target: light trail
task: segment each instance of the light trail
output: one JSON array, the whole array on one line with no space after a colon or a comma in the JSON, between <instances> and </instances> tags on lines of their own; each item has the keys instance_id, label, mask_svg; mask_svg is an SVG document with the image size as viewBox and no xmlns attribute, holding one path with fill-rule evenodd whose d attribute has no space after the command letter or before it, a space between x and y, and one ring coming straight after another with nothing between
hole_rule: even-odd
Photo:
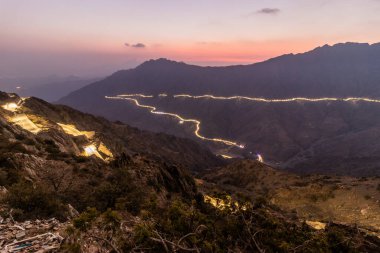
<instances>
[{"instance_id":1,"label":"light trail","mask_svg":"<svg viewBox=\"0 0 380 253\"><path fill-rule=\"evenodd\" d=\"M226 100L246 100L258 102L273 103L296 102L296 101L305 102L311 102L334 101L340 101L347 102L354 101L359 101L375 103L380 103L380 99L375 99L363 97L359 97L337 98L331 97L315 98L297 97L293 98L281 99L270 99L254 97L238 96L225 97L221 96L217 96L206 94L208 95L203 95L195 96L187 94L179 94L177 95L173 95L174 98L180 98L203 99Z\"/></svg>"},{"instance_id":2,"label":"light trail","mask_svg":"<svg viewBox=\"0 0 380 253\"><path fill-rule=\"evenodd\" d=\"M195 136L203 140L208 141L220 143L222 143L226 145L231 146L237 147L242 149L246 147L245 146L232 141L226 140L219 138L209 138L201 135L200 132L200 127L201 123L199 120L193 119L187 119L177 114L159 111L158 112L156 107L142 104L136 99L125 95L121 96L105 96L106 99L122 100L126 100L134 102L136 106L147 109L153 114L170 116L174 118L178 119L179 123L182 124L186 122L188 122L193 123L196 127L195 131L194 132Z\"/></svg>"},{"instance_id":3,"label":"light trail","mask_svg":"<svg viewBox=\"0 0 380 253\"><path fill-rule=\"evenodd\" d=\"M119 97L136 97L147 98L151 98L155 97L152 95L136 94L122 94L120 95L116 95Z\"/></svg>"},{"instance_id":4,"label":"light trail","mask_svg":"<svg viewBox=\"0 0 380 253\"><path fill-rule=\"evenodd\" d=\"M341 98L329 97L315 98L299 97L280 99L270 99L257 97L237 96L232 96L228 97L222 96L215 96L210 94L202 95L177 94L171 97L176 98L202 99L225 100L244 100L256 102L269 103L276 103L299 102L336 102L340 101L345 102L359 102L380 103L380 99L375 99L363 97L353 97ZM153 114L170 116L177 119L181 125L182 124L189 122L194 124L196 128L194 132L195 136L202 140L220 143L230 146L238 147L244 150L245 146L229 140L225 140L220 138L210 138L200 135L200 129L201 121L194 119L187 119L177 114L168 112L158 111L156 107L148 105L142 104L135 98L145 98L166 97L170 97L165 93L161 93L156 96L152 95L138 94L123 94L115 96L105 96L106 99L128 100L134 102L136 106L147 109ZM261 155L257 155L257 160L262 163L265 161ZM231 157L226 155L222 156L227 159Z\"/></svg>"}]
</instances>

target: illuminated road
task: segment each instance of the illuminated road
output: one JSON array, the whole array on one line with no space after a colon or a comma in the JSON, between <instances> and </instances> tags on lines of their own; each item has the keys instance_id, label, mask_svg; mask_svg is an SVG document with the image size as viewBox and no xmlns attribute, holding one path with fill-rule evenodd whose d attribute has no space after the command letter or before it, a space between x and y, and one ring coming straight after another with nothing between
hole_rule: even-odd
<instances>
[{"instance_id":1,"label":"illuminated road","mask_svg":"<svg viewBox=\"0 0 380 253\"><path fill-rule=\"evenodd\" d=\"M300 97L280 99L269 99L256 97L236 96L227 97L210 95L200 95L196 96L187 94L178 94L169 97L175 98L196 99L229 100L245 100L254 102L271 103L305 102L359 102L357 101L372 103L380 103L380 99L376 99L361 97L335 98L334 97L312 98ZM140 103L136 98L153 98L157 97L161 98L170 96L164 93L162 93L156 96L152 95L136 94L123 94L115 96L106 96L105 99L110 99L127 100L133 102L138 107L147 109L153 114L170 116L179 120L180 125L186 122L193 123L196 128L194 132L195 136L203 140L225 144L225 145L237 147L242 149L246 147L245 146L229 140L225 140L220 138L209 138L201 135L200 132L201 121L194 119L187 119L177 114L168 112L158 111L156 107ZM263 163L264 161L262 155L257 155L257 160ZM225 155L221 155L227 159L232 157Z\"/></svg>"},{"instance_id":2,"label":"illuminated road","mask_svg":"<svg viewBox=\"0 0 380 253\"><path fill-rule=\"evenodd\" d=\"M194 132L195 136L203 140L208 141L225 144L225 145L237 147L243 149L244 145L231 141L222 139L220 138L209 138L201 135L200 132L200 127L201 123L199 120L193 119L187 119L177 114L159 111L158 112L156 107L142 104L136 99L132 97L153 97L151 96L147 96L140 94L132 94L134 95L129 95L109 96L105 96L106 99L125 100L131 101L135 103L136 106L147 109L153 114L170 116L179 120L179 123L182 124L188 122L192 123L194 124L196 128Z\"/></svg>"},{"instance_id":3,"label":"illuminated road","mask_svg":"<svg viewBox=\"0 0 380 253\"><path fill-rule=\"evenodd\" d=\"M173 95L174 98L182 98L199 99L203 99L226 100L245 100L257 102L274 103L297 102L297 101L304 102L312 102L335 101L340 101L347 102L354 101L352 102L359 101L374 103L380 103L380 100L376 99L361 97L336 98L331 97L317 98L311 98L299 97L283 99L268 99L255 97L235 96L228 97L208 95L204 95L196 96L185 94L181 94L177 95Z\"/></svg>"}]
</instances>

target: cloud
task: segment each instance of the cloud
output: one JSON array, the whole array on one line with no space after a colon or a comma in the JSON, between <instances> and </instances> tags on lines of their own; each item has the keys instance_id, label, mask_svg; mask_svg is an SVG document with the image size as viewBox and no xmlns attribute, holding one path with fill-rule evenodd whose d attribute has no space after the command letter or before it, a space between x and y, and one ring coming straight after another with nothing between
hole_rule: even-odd
<instances>
[{"instance_id":1,"label":"cloud","mask_svg":"<svg viewBox=\"0 0 380 253\"><path fill-rule=\"evenodd\" d=\"M124 43L124 44L126 47L139 48L139 49L146 48L146 45L142 43L138 43L134 44Z\"/></svg>"},{"instance_id":2,"label":"cloud","mask_svg":"<svg viewBox=\"0 0 380 253\"><path fill-rule=\"evenodd\" d=\"M256 13L260 14L264 14L275 15L279 13L280 11L280 9L276 8L265 8L258 10Z\"/></svg>"},{"instance_id":3,"label":"cloud","mask_svg":"<svg viewBox=\"0 0 380 253\"><path fill-rule=\"evenodd\" d=\"M142 43L139 43L131 45L131 47L138 48L145 48L146 46L146 45Z\"/></svg>"}]
</instances>

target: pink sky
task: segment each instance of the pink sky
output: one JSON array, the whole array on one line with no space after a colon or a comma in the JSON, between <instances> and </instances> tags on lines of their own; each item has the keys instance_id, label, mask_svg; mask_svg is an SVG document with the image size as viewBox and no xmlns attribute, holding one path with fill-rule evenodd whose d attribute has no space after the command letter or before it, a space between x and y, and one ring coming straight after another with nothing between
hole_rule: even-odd
<instances>
[{"instance_id":1,"label":"pink sky","mask_svg":"<svg viewBox=\"0 0 380 253\"><path fill-rule=\"evenodd\" d=\"M80 1L76 0L55 1L47 0L0 0L0 76L38 76L54 74L66 75L71 74L97 76L108 74L118 69L130 68L148 59L163 57L203 65L221 65L253 63L283 54L304 52L322 45L349 41L374 43L380 41L380 0L267 0L263 1L245 0L191 0L142 0L138 1L120 0L107 1L103 0Z\"/></svg>"}]
</instances>

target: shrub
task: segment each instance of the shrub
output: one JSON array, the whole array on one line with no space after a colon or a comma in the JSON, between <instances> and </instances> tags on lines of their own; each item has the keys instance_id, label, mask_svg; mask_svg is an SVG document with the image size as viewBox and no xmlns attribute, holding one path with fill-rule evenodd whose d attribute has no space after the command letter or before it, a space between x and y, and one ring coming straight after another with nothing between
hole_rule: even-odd
<instances>
[{"instance_id":1,"label":"shrub","mask_svg":"<svg viewBox=\"0 0 380 253\"><path fill-rule=\"evenodd\" d=\"M81 213L80 216L74 219L73 222L74 227L82 231L84 231L91 227L92 222L99 216L99 213L96 208L88 208L85 212Z\"/></svg>"},{"instance_id":2,"label":"shrub","mask_svg":"<svg viewBox=\"0 0 380 253\"><path fill-rule=\"evenodd\" d=\"M12 208L19 209L24 213L24 217L19 218L40 218L51 217L64 218L64 214L66 209L63 205L54 194L45 187L39 185L33 186L31 182L23 181L20 182L12 185L9 189L9 191L5 199L6 201Z\"/></svg>"}]
</instances>

